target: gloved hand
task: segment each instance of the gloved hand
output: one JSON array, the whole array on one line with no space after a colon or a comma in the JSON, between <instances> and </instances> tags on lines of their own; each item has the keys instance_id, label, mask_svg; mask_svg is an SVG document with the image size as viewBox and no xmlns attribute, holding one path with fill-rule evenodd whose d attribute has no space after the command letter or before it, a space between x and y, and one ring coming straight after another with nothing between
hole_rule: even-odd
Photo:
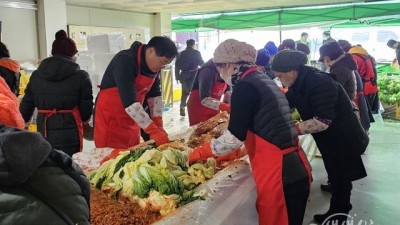
<instances>
[{"instance_id":1,"label":"gloved hand","mask_svg":"<svg viewBox=\"0 0 400 225\"><path fill-rule=\"evenodd\" d=\"M226 103L221 102L219 106L219 110L222 111L228 111L226 112L230 113L230 105Z\"/></svg>"},{"instance_id":2,"label":"gloved hand","mask_svg":"<svg viewBox=\"0 0 400 225\"><path fill-rule=\"evenodd\" d=\"M220 163L226 161L230 161L236 159L237 159L243 156L244 154L240 148L238 148L238 149L226 155L221 155L223 156L216 157L217 162Z\"/></svg>"},{"instance_id":3,"label":"gloved hand","mask_svg":"<svg viewBox=\"0 0 400 225\"><path fill-rule=\"evenodd\" d=\"M162 117L153 117L152 119L156 125L159 129L166 133L166 132L163 127L163 122Z\"/></svg>"},{"instance_id":4,"label":"gloved hand","mask_svg":"<svg viewBox=\"0 0 400 225\"><path fill-rule=\"evenodd\" d=\"M149 137L155 141L157 146L170 142L170 141L167 134L164 130L159 128L155 123L156 122L151 122L149 126L143 130L151 136Z\"/></svg>"},{"instance_id":5,"label":"gloved hand","mask_svg":"<svg viewBox=\"0 0 400 225\"><path fill-rule=\"evenodd\" d=\"M93 141L94 132L94 128L90 126L89 122L85 122L82 124L83 130L83 138L86 140Z\"/></svg>"},{"instance_id":6,"label":"gloved hand","mask_svg":"<svg viewBox=\"0 0 400 225\"><path fill-rule=\"evenodd\" d=\"M212 152L210 142L207 142L201 146L194 148L192 152L189 155L189 165L190 165L197 161L204 161L208 159L210 157L215 157L213 153Z\"/></svg>"}]
</instances>

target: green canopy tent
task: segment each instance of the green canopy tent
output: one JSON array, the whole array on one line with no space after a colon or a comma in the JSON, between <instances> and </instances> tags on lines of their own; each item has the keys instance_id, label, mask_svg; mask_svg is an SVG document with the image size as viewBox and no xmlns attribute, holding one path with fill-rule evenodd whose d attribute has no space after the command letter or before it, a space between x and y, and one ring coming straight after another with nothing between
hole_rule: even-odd
<instances>
[{"instance_id":1,"label":"green canopy tent","mask_svg":"<svg viewBox=\"0 0 400 225\"><path fill-rule=\"evenodd\" d=\"M276 27L281 28L287 26L301 26L309 24L322 23L331 23L338 27L340 23L347 23L347 26L356 25L360 26L362 19L378 18L381 17L383 23L392 24L397 24L400 10L400 1L384 1L386 2L359 3L336 5L278 9L264 10L211 14L188 16L180 16L172 20L172 30L176 32L201 31L210 29L223 30L248 29L272 27ZM393 21L393 18L398 19Z\"/></svg>"}]
</instances>

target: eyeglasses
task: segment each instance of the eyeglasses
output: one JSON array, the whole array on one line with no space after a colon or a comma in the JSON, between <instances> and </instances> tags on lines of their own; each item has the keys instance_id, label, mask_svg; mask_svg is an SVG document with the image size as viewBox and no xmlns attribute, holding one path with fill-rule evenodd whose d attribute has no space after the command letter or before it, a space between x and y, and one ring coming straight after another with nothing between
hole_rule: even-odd
<instances>
[{"instance_id":1,"label":"eyeglasses","mask_svg":"<svg viewBox=\"0 0 400 225\"><path fill-rule=\"evenodd\" d=\"M169 65L170 64L169 60L166 64L165 60L162 60L163 57L157 56L156 56L158 59L161 66L159 67L162 69L163 69Z\"/></svg>"}]
</instances>

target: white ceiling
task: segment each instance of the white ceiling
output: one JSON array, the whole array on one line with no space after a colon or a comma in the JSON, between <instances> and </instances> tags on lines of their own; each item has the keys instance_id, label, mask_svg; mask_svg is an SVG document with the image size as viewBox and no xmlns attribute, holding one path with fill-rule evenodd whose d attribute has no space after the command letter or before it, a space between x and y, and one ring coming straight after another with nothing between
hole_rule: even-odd
<instances>
[{"instance_id":1,"label":"white ceiling","mask_svg":"<svg viewBox=\"0 0 400 225\"><path fill-rule=\"evenodd\" d=\"M356 2L362 2L359 0L301 0L66 0L67 5L83 6L107 9L127 11L149 13L156 13L160 12L171 13L172 15L181 14L187 14L211 12L231 11L275 8L300 6L317 5L323 5Z\"/></svg>"}]
</instances>

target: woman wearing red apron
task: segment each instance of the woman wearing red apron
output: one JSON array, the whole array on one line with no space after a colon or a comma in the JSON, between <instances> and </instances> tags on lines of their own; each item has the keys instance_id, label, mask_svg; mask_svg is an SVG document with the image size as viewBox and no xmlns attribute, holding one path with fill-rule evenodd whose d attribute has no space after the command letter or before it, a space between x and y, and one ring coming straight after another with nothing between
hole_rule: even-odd
<instances>
[{"instance_id":1,"label":"woman wearing red apron","mask_svg":"<svg viewBox=\"0 0 400 225\"><path fill-rule=\"evenodd\" d=\"M222 110L229 111L229 104L225 102L221 102L221 97L225 94L224 100L228 100L226 101L229 102L231 91L229 86L221 79L213 61L209 60L199 69L196 75L192 90L187 104L188 107L189 121L190 126L192 126L207 120L216 115Z\"/></svg>"},{"instance_id":2,"label":"woman wearing red apron","mask_svg":"<svg viewBox=\"0 0 400 225\"><path fill-rule=\"evenodd\" d=\"M259 216L259 225L301 225L303 220L306 205L309 194L311 178L310 167L304 153L301 149L290 113L288 103L277 85L264 73L258 70L255 64L256 58L256 50L249 44L232 39L228 39L220 44L214 52L214 61L220 74L226 83L234 85L231 101L231 111L228 129L218 138L200 147L195 148L189 156L189 163L213 157L229 154L244 143L249 155L257 191L257 200L256 205Z\"/></svg>"},{"instance_id":3,"label":"woman wearing red apron","mask_svg":"<svg viewBox=\"0 0 400 225\"><path fill-rule=\"evenodd\" d=\"M74 41L67 37L65 30L59 30L55 35L55 39L52 46L52 56L45 59L41 62L37 70L33 72L20 105L20 110L25 122L30 121L35 109L39 109L36 119L38 130L54 148L60 150L71 156L77 152L82 151L83 135L83 123L87 124L93 112L93 102L92 87L89 75L86 71L82 70L76 62L76 55L78 51Z\"/></svg>"},{"instance_id":4,"label":"woman wearing red apron","mask_svg":"<svg viewBox=\"0 0 400 225\"><path fill-rule=\"evenodd\" d=\"M111 61L106 70L101 82L100 89L95 105L94 124L94 139L96 147L108 147L121 149L125 149L133 146L139 144L140 138L140 128L143 128L158 145L165 143L169 141L167 134L163 129L162 116L162 104L159 73L161 69L171 62L177 54L177 50L175 45L169 38L156 36L152 38L147 45L142 44L139 42L134 42L130 49L120 51ZM150 117L145 111L142 106L145 96L147 97L150 110Z\"/></svg>"}]
</instances>

